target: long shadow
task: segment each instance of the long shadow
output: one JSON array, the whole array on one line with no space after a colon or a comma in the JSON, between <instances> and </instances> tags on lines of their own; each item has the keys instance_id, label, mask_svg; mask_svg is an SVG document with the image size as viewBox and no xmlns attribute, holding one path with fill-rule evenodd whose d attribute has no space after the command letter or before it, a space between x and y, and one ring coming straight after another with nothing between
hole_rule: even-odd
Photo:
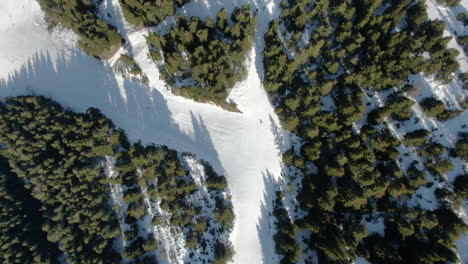
<instances>
[{"instance_id":1,"label":"long shadow","mask_svg":"<svg viewBox=\"0 0 468 264\"><path fill-rule=\"evenodd\" d=\"M48 52L40 52L32 56L28 62L17 71L9 75L9 78L0 80L0 97L13 96L25 94L39 94L50 97L78 111L82 111L89 107L105 105L113 109L122 104L118 87L110 67L105 67L97 61L79 52L75 55L67 57L60 54L54 62Z\"/></svg>"},{"instance_id":2,"label":"long shadow","mask_svg":"<svg viewBox=\"0 0 468 264\"><path fill-rule=\"evenodd\" d=\"M440 16L446 23L446 27L451 33L455 35L459 34L461 35L465 35L466 29L464 28L466 28L463 24L463 22L457 20L457 15L461 13L467 13L467 9L461 4L453 7L436 7L438 12ZM440 10L443 9L448 12L446 14ZM437 5L437 4L432 1L434 5L438 6Z\"/></svg>"},{"instance_id":3,"label":"long shadow","mask_svg":"<svg viewBox=\"0 0 468 264\"><path fill-rule=\"evenodd\" d=\"M261 205L261 216L257 224L257 231L259 235L264 264L271 264L278 263L278 257L275 251L275 243L272 236L276 233L276 229L273 215L274 201L276 198L276 191L279 191L279 186L270 172L266 170L267 171L262 173L265 186L263 197L263 201Z\"/></svg>"},{"instance_id":4,"label":"long shadow","mask_svg":"<svg viewBox=\"0 0 468 264\"><path fill-rule=\"evenodd\" d=\"M179 151L190 152L211 163L218 173L225 173L205 124L200 116L190 115L194 132L183 132L173 120L165 98L158 90L149 88L139 82L125 79L121 83L117 80L111 67L84 54L77 50L74 55L68 57L61 55L54 61L47 52L35 54L21 69L10 75L8 79L0 79L0 97L24 95L42 95L53 99L73 110L82 112L90 107L98 108L115 123L117 127L123 128L131 141L141 140L145 144L152 143L166 145Z\"/></svg>"}]
</instances>

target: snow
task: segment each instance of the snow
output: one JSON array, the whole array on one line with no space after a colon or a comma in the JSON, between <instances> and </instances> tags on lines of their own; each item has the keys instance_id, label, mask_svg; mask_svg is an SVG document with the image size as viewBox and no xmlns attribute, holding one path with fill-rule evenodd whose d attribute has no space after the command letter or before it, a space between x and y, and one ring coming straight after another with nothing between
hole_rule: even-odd
<instances>
[{"instance_id":1,"label":"snow","mask_svg":"<svg viewBox=\"0 0 468 264\"><path fill-rule=\"evenodd\" d=\"M407 132L421 127L430 130L434 130L432 138L435 141L448 147L452 147L458 137L459 131L468 131L461 128L468 123L468 111L464 111L461 115L451 120L440 122L432 118L427 118L417 104L413 108L416 117L420 120L417 127L408 124L414 124L413 119L405 123L397 133L400 136ZM426 1L428 15L430 19L439 19L445 21L446 25L444 36L453 36L453 39L449 42L448 47L457 49L460 53L457 58L461 68L458 72L468 72L468 59L461 46L456 42L455 37L465 35L468 33L467 29L462 22L456 20L456 16L460 13L467 13L468 0L462 0L461 5L454 7L445 7L437 4L435 0ZM410 96L418 102L423 98L433 96L443 101L449 109L463 109L461 106L461 101L468 96L468 92L464 90L460 83L455 80L450 83L445 85L437 82L431 78L420 74L409 77L411 82L420 89L419 94ZM434 210L438 208L437 200L433 190L443 186L447 183L439 183L430 175L429 180L435 183L430 187L424 187L419 188L409 201L409 205L418 206L427 210ZM466 173L468 164L458 158L450 158L455 168L445 176L449 183L454 181L455 177L461 174ZM468 234L464 233L456 242L458 253L462 263L468 263L468 255L465 250L468 248ZM465 203L463 207L458 210L458 215L467 222L468 205ZM401 156L404 160L409 158Z\"/></svg>"},{"instance_id":2,"label":"snow","mask_svg":"<svg viewBox=\"0 0 468 264\"><path fill-rule=\"evenodd\" d=\"M354 262L356 264L371 264L369 261L362 257L358 257Z\"/></svg>"},{"instance_id":3,"label":"snow","mask_svg":"<svg viewBox=\"0 0 468 264\"><path fill-rule=\"evenodd\" d=\"M456 42L455 37L456 35L463 36L468 34L468 29L464 26L462 21L457 21L456 16L460 13L467 13L466 7L468 7L468 0L462 0L460 5L453 7L447 7L437 4L436 0L426 0L427 11L430 19L438 19L446 22L446 31L444 32L444 36L452 35L453 39L449 42L448 47L457 49L460 53L457 60L460 64L462 71L466 72L468 69L468 61L466 55L463 51L463 48Z\"/></svg>"},{"instance_id":4,"label":"snow","mask_svg":"<svg viewBox=\"0 0 468 264\"><path fill-rule=\"evenodd\" d=\"M190 175L194 180L199 190L191 196L194 207L200 206L202 208L201 213L206 219L210 219L211 225L214 230L220 229L222 225L214 222L214 212L216 205L215 197L222 198L229 203L230 196L229 189L219 193L216 191L210 191L205 183L206 179L205 168L202 163L189 156L184 156L183 159L186 166L190 171ZM214 256L213 246L216 241L210 231L209 231L202 236L210 243L207 248L210 254L206 254L199 248L195 255L200 258L192 261L199 263L209 263ZM229 234L227 229L221 233L217 233L216 236L220 241L226 245L229 239ZM183 263L187 263L186 259Z\"/></svg>"},{"instance_id":5,"label":"snow","mask_svg":"<svg viewBox=\"0 0 468 264\"><path fill-rule=\"evenodd\" d=\"M370 221L367 221L366 217L364 215L362 223L364 224L368 231L369 236L370 235L375 233L383 237L385 236L385 229L384 218L381 216L376 216L372 217Z\"/></svg>"},{"instance_id":6,"label":"snow","mask_svg":"<svg viewBox=\"0 0 468 264\"><path fill-rule=\"evenodd\" d=\"M459 256L461 259L463 264L464 263L468 263L468 233L465 233L457 240L456 244L458 251Z\"/></svg>"},{"instance_id":7,"label":"snow","mask_svg":"<svg viewBox=\"0 0 468 264\"><path fill-rule=\"evenodd\" d=\"M60 52L65 52L68 45L78 40L70 31L59 28L51 32L47 32L47 28L40 7L36 1L28 0L22 1L2 1L0 5L0 34L2 41L0 41L0 78L6 78L12 70L17 70L28 61L31 55L42 50L49 50L55 59Z\"/></svg>"},{"instance_id":8,"label":"snow","mask_svg":"<svg viewBox=\"0 0 468 264\"><path fill-rule=\"evenodd\" d=\"M124 230L125 223L123 221L124 217L124 213L128 207L123 200L123 195L122 186L115 184L111 184L110 189L111 187L111 205L118 208L118 215L120 230ZM111 156L105 156L105 162L103 162L104 174L109 178L114 178L118 176L118 173L115 168L115 159ZM122 253L124 249L126 244L122 233L121 236L114 242L114 247L118 252Z\"/></svg>"},{"instance_id":9,"label":"snow","mask_svg":"<svg viewBox=\"0 0 468 264\"><path fill-rule=\"evenodd\" d=\"M233 263L277 263L272 236L276 231L271 226L271 204L274 198L274 189L282 170L280 152L290 147L289 136L281 128L261 83L263 76L263 67L260 53L263 49L263 36L271 19L279 15L279 0L193 0L176 13L189 16L212 17L223 7L230 12L236 7L248 3L257 13L258 27L255 37L255 44L247 63L249 71L247 79L235 86L227 99L235 102L242 113L228 112L212 104L203 104L172 95L165 84L160 80L157 67L148 57L145 35L161 28L137 30L123 21L120 7L117 0L103 1L100 8L101 17L115 25L128 43L112 58L106 62L98 61L84 54L75 47L77 37L69 30L58 28L48 31L42 11L35 0L2 0L0 4L0 83L0 97L30 94L48 96L75 110L83 111L89 107L97 107L120 127L124 129L132 141L140 140L144 143L163 144L182 152L190 152L211 163L217 172L226 176L230 187L236 218L235 226L230 238L236 252ZM413 81L421 84L423 88L422 95L414 100L431 95L459 107L459 101L468 93L455 82L445 85L438 84L428 78L419 75L411 77ZM446 34L466 35L466 27L454 19L458 13L467 11L468 0L462 0L462 6L447 8L436 5L434 0L427 0L430 19L440 18L448 23ZM424 127L439 129L443 145L452 146L460 127L468 118L466 110L459 118L443 123L424 117L416 105L413 109ZM118 56L126 51L131 51L137 62L149 79L149 87L137 81L127 79L112 70L112 66ZM460 46L453 39L448 45L461 51L457 59L463 72L468 71L468 61ZM468 234L456 242L463 263L468 263L468 254L462 250L468 246ZM433 191L420 189L427 204L419 200L418 204L434 209ZM371 233L384 234L384 225L380 218L376 223L364 222ZM448 177L450 181L467 167L457 160L455 170ZM121 190L112 188L112 196L116 205L121 203ZM397 128L395 133L401 136L406 130ZM174 22L169 18L164 21L163 27ZM364 263L362 259L357 258L356 263Z\"/></svg>"},{"instance_id":10,"label":"snow","mask_svg":"<svg viewBox=\"0 0 468 264\"><path fill-rule=\"evenodd\" d=\"M47 96L74 110L83 111L89 107L97 107L127 133L131 141L141 140L143 144L150 143L162 144L182 152L190 152L211 163L217 172L226 176L230 187L236 219L235 226L230 238L236 252L234 263L274 263L268 259L274 254L273 231L267 228L269 214L260 208L272 202L265 199L264 192L273 185L281 174L281 163L279 142L284 145L283 133L261 83L263 69L260 53L263 49L263 35L270 17L278 14L278 1L250 2L259 9L257 17L259 24L254 48L247 63L249 71L247 79L234 87L229 98L237 104L242 113L228 112L212 104L203 104L172 95L163 82L159 80L159 73L153 62L149 60L144 36L149 30L137 31L121 21L121 11L116 1L103 1L105 11L109 12L121 34L128 40L125 49L129 49L144 72L149 78L149 86L123 78L113 71L111 65L115 58L103 63L84 54L75 47L76 36L64 29L47 31L42 12L34 0L23 0L18 9L18 1L3 0L0 5L1 14L8 14L0 19L0 36L8 41L0 41L0 97L30 94ZM209 1L194 0L179 12L205 17L214 14L224 7L231 11L234 7L250 1ZM272 181L264 181L264 175L271 175Z\"/></svg>"}]
</instances>

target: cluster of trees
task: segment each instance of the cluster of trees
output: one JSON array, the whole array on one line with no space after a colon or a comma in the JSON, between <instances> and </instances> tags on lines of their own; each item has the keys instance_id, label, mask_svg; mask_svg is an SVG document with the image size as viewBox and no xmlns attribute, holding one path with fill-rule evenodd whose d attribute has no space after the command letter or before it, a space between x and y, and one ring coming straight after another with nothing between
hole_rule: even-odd
<instances>
[{"instance_id":1,"label":"cluster of trees","mask_svg":"<svg viewBox=\"0 0 468 264\"><path fill-rule=\"evenodd\" d=\"M78 43L81 49L90 55L104 59L111 57L121 46L122 40L115 27L111 26L103 20L98 18L96 14L96 7L94 1L86 0L87 1L75 0L38 0L42 10L46 13L48 21L54 26L60 24L72 30L82 38Z\"/></svg>"},{"instance_id":2,"label":"cluster of trees","mask_svg":"<svg viewBox=\"0 0 468 264\"><path fill-rule=\"evenodd\" d=\"M426 142L427 136L428 136L432 133L430 131L423 129L420 129L416 130L406 133L404 137L404 141L405 145L410 146L421 146Z\"/></svg>"},{"instance_id":3,"label":"cluster of trees","mask_svg":"<svg viewBox=\"0 0 468 264\"><path fill-rule=\"evenodd\" d=\"M468 35L464 35L466 36L456 36L456 40L458 44L462 47L465 54L468 53Z\"/></svg>"},{"instance_id":4,"label":"cluster of trees","mask_svg":"<svg viewBox=\"0 0 468 264\"><path fill-rule=\"evenodd\" d=\"M461 82L464 89L468 89L468 72L464 72L466 73L460 73L459 76L459 81Z\"/></svg>"},{"instance_id":5,"label":"cluster of trees","mask_svg":"<svg viewBox=\"0 0 468 264\"><path fill-rule=\"evenodd\" d=\"M138 64L135 61L132 56L126 54L122 54L119 59L119 63L120 62L124 65L126 69L130 74L137 75L141 75L142 73L142 71Z\"/></svg>"},{"instance_id":6,"label":"cluster of trees","mask_svg":"<svg viewBox=\"0 0 468 264\"><path fill-rule=\"evenodd\" d=\"M197 17L187 18L181 14L177 19L176 26L170 29L168 33L164 35L154 33L147 36L147 42L150 47L150 56L156 61L164 62L161 67L161 75L172 86L175 93L200 101L210 101L224 106L228 91L236 83L245 77L246 71L243 63L248 52L250 50L256 22L248 5L244 5L240 8L236 8L230 16L226 9L221 9L215 20L208 17L204 22Z\"/></svg>"},{"instance_id":7,"label":"cluster of trees","mask_svg":"<svg viewBox=\"0 0 468 264\"><path fill-rule=\"evenodd\" d=\"M185 4L191 0L160 0L156 1L134 0L119 0L122 7L123 13L126 20L130 23L140 28L144 26L154 26L165 19L167 16L171 16L175 14L176 7L180 7Z\"/></svg>"},{"instance_id":8,"label":"cluster of trees","mask_svg":"<svg viewBox=\"0 0 468 264\"><path fill-rule=\"evenodd\" d=\"M283 1L281 19L272 21L266 34L264 55L265 76L264 85L274 104L283 126L303 138L301 144L284 153L283 161L288 171L300 171L303 176L301 188L297 197L301 209L307 212L306 217L292 221L300 228L312 231L308 241L309 249L316 251L320 262L347 263L361 255L374 263L418 263L410 252L420 251L417 257L423 264L441 261L452 261L457 258L453 251L455 239L468 228L452 211L452 207L442 204L440 211L432 214L424 210L408 206L406 202L420 186L427 184L426 174L444 175L454 167L446 156L447 148L428 139L431 132L423 130L409 132L404 139L405 144L415 147L425 164L414 163L405 169L399 162L401 158L398 148L401 143L386 126L385 117L404 122L414 116L411 108L415 103L403 94L412 88L407 82L408 74L423 72L444 83L449 82L458 65L455 59L457 51L445 48L450 38L443 37L444 22L428 20L424 1L347 1L307 0L303 1ZM386 236L369 235L362 223L363 215L380 215L385 218ZM369 112L366 120L362 120L367 111L365 97L390 88L397 90L386 98L383 106ZM454 188L453 195L447 194L448 200L465 187ZM440 236L446 228L450 230L442 243ZM453 118L455 114L445 112L441 119ZM444 211L452 212L451 217L444 217Z\"/></svg>"},{"instance_id":9,"label":"cluster of trees","mask_svg":"<svg viewBox=\"0 0 468 264\"><path fill-rule=\"evenodd\" d=\"M445 105L442 101L437 99L434 97L426 97L420 101L420 105L425 114L429 116L430 117L434 117L441 121L445 120L452 119L459 115L464 111L456 109L454 110L448 110Z\"/></svg>"},{"instance_id":10,"label":"cluster of trees","mask_svg":"<svg viewBox=\"0 0 468 264\"><path fill-rule=\"evenodd\" d=\"M443 5L451 7L455 6L460 5L461 0L437 0L437 3Z\"/></svg>"},{"instance_id":11,"label":"cluster of trees","mask_svg":"<svg viewBox=\"0 0 468 264\"><path fill-rule=\"evenodd\" d=\"M126 258L137 257L148 251L143 249L154 248L147 245L148 239L144 237L136 237L139 232L139 222L144 221L144 217L149 209L144 201L145 192L152 206L158 204L162 211L153 216L152 225L161 225L166 224L172 227L181 229L185 235L187 248L195 249L208 242L203 239L204 234L215 231L221 233L232 230L234 219L234 215L231 203L225 200L223 195L227 187L226 179L222 176L218 175L208 163L202 162L205 169L206 185L209 190L209 197L215 201L212 212L214 216L213 219L207 218L202 211L201 205L194 205L192 195L198 191L198 187L178 157L177 152L166 147L152 146L144 147L138 143L130 147L129 151L118 156L116 168L120 175L112 182L122 184L126 187L123 196L124 201L128 206L125 223L130 225L133 232L126 233L126 240L133 241L126 249ZM230 245L225 244L226 254L231 254L232 249ZM227 257L219 253L216 259ZM164 216L168 213L169 217Z\"/></svg>"},{"instance_id":12,"label":"cluster of trees","mask_svg":"<svg viewBox=\"0 0 468 264\"><path fill-rule=\"evenodd\" d=\"M444 23L440 21L428 21L423 1L419 1L410 7L411 1L407 0L387 8L383 14L374 16L373 12L382 5L382 1L373 2L372 5L363 1L358 2L330 3L322 1L316 4L311 1L303 1L296 3L284 4L285 9L281 16L281 23L285 25L288 34L279 38L281 34L277 29L279 21L273 21L265 38L267 44L264 54L264 63L269 66L266 71L266 89L272 91L290 85L296 72L303 72L314 86L320 86L330 79L336 79L340 69L344 70L348 73L343 77L347 83L354 83L363 88L368 87L378 90L402 85L409 73L425 72L430 75L434 74L441 81L450 81L452 73L459 67L455 59L458 51L445 48L450 38L443 38ZM399 32L391 31L402 21L408 25ZM311 36L304 36L304 28L317 27ZM295 57L283 56L286 50ZM323 64L319 69L314 69L313 64ZM422 56L427 52L430 56ZM312 25L315 21L319 25Z\"/></svg>"},{"instance_id":13,"label":"cluster of trees","mask_svg":"<svg viewBox=\"0 0 468 264\"><path fill-rule=\"evenodd\" d=\"M368 258L378 263L429 263L456 262L457 258L456 253L450 250L456 237L466 231L466 225L452 210L444 209L438 209L432 212L426 211L424 212L408 209L404 214L388 216L385 220L385 238L378 235L374 235L364 238L364 244L366 248L363 253Z\"/></svg>"},{"instance_id":14,"label":"cluster of trees","mask_svg":"<svg viewBox=\"0 0 468 264\"><path fill-rule=\"evenodd\" d=\"M390 116L393 120L404 121L408 120L412 117L413 113L411 107L416 103L403 95L401 93L395 93L390 95L386 101L384 106L374 109L370 112L368 116L367 121L372 124L378 124L382 122L384 118Z\"/></svg>"},{"instance_id":15,"label":"cluster of trees","mask_svg":"<svg viewBox=\"0 0 468 264\"><path fill-rule=\"evenodd\" d=\"M273 214L275 217L277 222L276 223L277 232L273 237L276 245L275 248L277 253L283 256L280 262L282 264L292 264L296 263L300 260L301 254L301 246L297 243L296 238L297 233L299 229L292 222L289 216L287 211L284 207L283 200L283 192L276 192L276 197L274 205Z\"/></svg>"},{"instance_id":16,"label":"cluster of trees","mask_svg":"<svg viewBox=\"0 0 468 264\"><path fill-rule=\"evenodd\" d=\"M280 21L271 21L269 30L265 35L266 46L263 53L265 69L265 88L270 94L285 128L300 134L305 134L299 120L303 123L312 123L309 118L321 110L319 103L321 96L331 95L335 101L339 116L345 117L348 124L362 118L365 109L363 89L380 90L395 87L402 91L407 89L406 81L408 74L422 71L444 82L449 82L453 72L459 68L455 58L457 54L456 50L445 48L449 38L443 38L444 23L440 21L429 21L425 12L424 2L419 2L409 8L412 1L406 1L387 9L382 15L372 16L372 11L380 6L380 1L370 7L368 18L361 21L365 14L357 14L355 10L362 5L348 1L339 5L325 1L314 4L310 1L302 1L298 3L285 5ZM415 103L401 95L396 94L390 101L388 106L378 110L371 117L377 117L377 121L390 114L400 120L408 120L412 114L410 107ZM317 29L309 36L303 36L304 28L315 27L314 21L318 21ZM407 27L398 33L391 30L402 21L407 22ZM453 118L460 111L446 111L444 118ZM287 34L278 29L284 24ZM308 38L308 44L303 40ZM429 52L430 56L423 56Z\"/></svg>"},{"instance_id":17,"label":"cluster of trees","mask_svg":"<svg viewBox=\"0 0 468 264\"><path fill-rule=\"evenodd\" d=\"M428 228L426 223L420 221L430 212L420 209L405 206L405 202L420 187L427 183L427 171L422 171L416 161L405 171L400 169L395 159L399 154L396 148L400 143L387 131L378 132L365 128L361 135L323 140L321 144L321 155L314 163L318 169L316 174L312 174L305 165L311 160L306 156L294 154L293 150L286 154L285 161L290 166L301 169L304 176L301 191L297 197L302 209L308 212L308 216L297 221L299 227L313 231L309 243L310 249L317 251L321 260L349 261L360 255L375 263L433 263L437 261L453 261L457 258L452 250L457 237L468 230L466 224L454 214L450 206L441 207L455 216L451 218L443 218L444 213L429 218L436 224ZM427 157L428 163L426 167L435 173L445 173L451 169L449 160L438 157L447 150L437 143L427 143L428 152L434 157ZM384 237L369 236L360 222L364 214L384 214L387 230ZM438 201L449 201L449 204L459 204L466 196L466 179L460 176L454 184L456 188L449 192L444 188ZM446 229L452 234L445 239L444 243L440 244L438 235ZM417 257L427 261L415 262L411 252L424 250ZM439 255L430 255L431 250L437 250ZM397 226L392 225L394 218L398 219ZM364 238L364 246L358 243ZM456 225L456 229L452 231L452 225ZM428 164L435 164L433 169ZM412 217L408 223L407 217ZM346 133L340 131L341 136ZM367 146L366 142L373 142ZM434 152L439 148L439 153Z\"/></svg>"},{"instance_id":18,"label":"cluster of trees","mask_svg":"<svg viewBox=\"0 0 468 264\"><path fill-rule=\"evenodd\" d=\"M466 162L468 162L468 133L464 132L459 134L459 138L455 144L453 151L454 156L457 156L461 158Z\"/></svg>"},{"instance_id":19,"label":"cluster of trees","mask_svg":"<svg viewBox=\"0 0 468 264\"><path fill-rule=\"evenodd\" d=\"M216 264L225 264L231 262L232 259L235 253L231 244L229 244L217 243L214 247L214 259L213 263Z\"/></svg>"},{"instance_id":20,"label":"cluster of trees","mask_svg":"<svg viewBox=\"0 0 468 264\"><path fill-rule=\"evenodd\" d=\"M0 160L0 209L1 229L4 235L0 241L1 258L7 263L58 263L58 258L66 257L68 263L120 263L124 258L133 263L157 263L153 253L159 245L152 231L148 231L144 223L144 217L158 205L165 214L155 214L152 220L153 225L167 225L182 229L188 245L195 249L208 242L201 238L210 232L215 239L214 244L223 244L224 251L219 251L213 260L229 260L233 253L231 245L221 243L217 235L232 230L234 218L232 206L225 196L227 185L225 178L216 174L207 163L203 163L207 172L205 176L210 198L213 202L211 218L201 211L201 205L194 206L191 195L198 191L198 187L182 163L176 151L163 146L143 146L139 143L131 145L122 130L116 129L113 123L93 107L84 113L75 113L44 97L25 96L6 99L0 106L0 141L2 145ZM110 199L112 187L123 189L123 204L120 208L112 206ZM106 157L114 157L117 176L109 178L105 171ZM123 252L117 252L114 247L115 239L120 236L127 242Z\"/></svg>"},{"instance_id":21,"label":"cluster of trees","mask_svg":"<svg viewBox=\"0 0 468 264\"><path fill-rule=\"evenodd\" d=\"M456 17L457 21L458 21L462 22L464 26L468 25L468 15L466 13L462 12L463 13L459 13Z\"/></svg>"}]
</instances>

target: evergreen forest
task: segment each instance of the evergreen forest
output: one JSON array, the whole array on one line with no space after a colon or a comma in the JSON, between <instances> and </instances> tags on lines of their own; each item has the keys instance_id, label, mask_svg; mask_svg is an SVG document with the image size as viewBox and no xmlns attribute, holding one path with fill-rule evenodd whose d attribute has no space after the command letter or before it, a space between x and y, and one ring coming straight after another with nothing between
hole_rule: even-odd
<instances>
[{"instance_id":1,"label":"evergreen forest","mask_svg":"<svg viewBox=\"0 0 468 264\"><path fill-rule=\"evenodd\" d=\"M252 46L252 40L256 25L256 21L249 6L245 5L240 8L236 8L230 15L226 9L219 10L215 20L209 17L204 21L197 17L192 17L188 19L182 15L178 16L176 25L165 34L153 33L147 36L147 42L150 47L150 57L157 62L161 62L160 73L165 81L173 87L173 92L202 102L213 102L229 110L236 110L235 106L230 105L225 102L230 89L238 82L245 78L246 72L244 61Z\"/></svg>"},{"instance_id":2,"label":"evergreen forest","mask_svg":"<svg viewBox=\"0 0 468 264\"><path fill-rule=\"evenodd\" d=\"M147 89L167 101L172 123L177 124L179 95L201 103L212 103L224 109L188 109L214 115L235 115L257 125L254 132L213 126L211 130L228 138L239 131L262 135L264 123L256 113L269 114L280 171L268 198L265 190L262 210L267 223L278 262L282 264L350 264L361 258L373 264L435 264L458 263L462 261L455 242L468 232L466 213L468 194L468 122L462 119L468 106L468 73L462 71L468 49L468 37L448 31L444 21L429 18L427 2L420 0L280 0L268 19L257 14L270 5L241 0L236 8L217 8L205 17L191 16L190 6L198 7L196 0L37 0L50 27L66 27L78 35L78 48L109 69L122 97L141 95L131 89ZM233 229L237 215L226 177L207 162L189 153L179 152L166 146L130 141L124 130L119 128L96 107L80 112L62 106L53 99L33 94L24 96L2 97L0 103L0 263L83 264L231 263L235 255L231 236L251 235ZM223 111L240 112L230 91L252 74L248 67L255 62L255 76L269 110L256 112L256 105L245 115ZM450 9L462 4L460 0L430 0L432 5ZM455 85L464 91L447 97L437 96L442 87ZM445 138L441 128L457 119L455 134ZM461 13L449 19L467 28L468 14ZM117 9L123 22L103 11L105 3ZM248 92L241 91L239 106L250 98ZM137 102L138 116L145 107ZM421 85L416 78L433 82ZM125 86L140 80L144 85ZM258 51L256 60L249 56ZM262 226L256 222L258 234Z\"/></svg>"},{"instance_id":3,"label":"evergreen forest","mask_svg":"<svg viewBox=\"0 0 468 264\"><path fill-rule=\"evenodd\" d=\"M166 230L184 241L193 261L212 261L216 263L226 263L234 253L231 245L225 237L233 227L234 215L227 191L227 183L224 177L217 174L208 163L196 161L190 156L182 156L167 147L152 145L144 147L140 143L130 144L124 132L119 129L97 109L91 108L83 113L76 113L45 97L33 96L8 97L0 104L0 140L2 147L0 153L0 215L2 236L0 240L0 258L2 263L60 263L65 260L69 263L119 263L124 260L128 263L158 264L156 253L164 249L157 233ZM203 185L197 185L186 164L190 160L204 167L204 175L200 175ZM204 200L193 201L201 195Z\"/></svg>"},{"instance_id":4,"label":"evergreen forest","mask_svg":"<svg viewBox=\"0 0 468 264\"><path fill-rule=\"evenodd\" d=\"M421 129L408 132L401 141L390 130L397 123L404 126L405 122L415 122L413 108L416 103L407 94L415 88L407 81L411 74L422 73L442 83L449 83L460 66L455 59L459 51L446 47L451 38L443 36L445 25L442 21L429 20L424 1L370 1L288 0L281 3L282 12L279 19L271 21L265 40L264 58L265 76L264 84L284 128L299 136L301 140L283 155L288 186L298 186L297 191L290 189L293 198L299 202L295 216L288 215L281 200L286 194L278 192L275 213L277 220L278 233L274 236L277 253L282 255L281 263L295 263L304 257L307 263L313 263L313 251L319 263L349 263L358 257L363 257L373 263L445 263L458 261L454 243L458 237L468 231L468 226L456 213L466 197L466 174L458 176L452 186L444 175L453 169L452 159L464 159L465 150L450 150L433 139L430 131ZM419 106L426 116L442 121L453 119L464 111L457 109L450 109L441 101L431 97L422 99ZM410 204L410 199L419 187L428 188L439 185L435 192L441 207L435 210L427 210ZM364 222L384 221L384 236L368 232ZM413 150L416 159L409 165L402 164L402 149ZM372 97L380 93L387 94L381 106L372 104ZM466 135L461 134L456 149L466 143Z\"/></svg>"}]
</instances>

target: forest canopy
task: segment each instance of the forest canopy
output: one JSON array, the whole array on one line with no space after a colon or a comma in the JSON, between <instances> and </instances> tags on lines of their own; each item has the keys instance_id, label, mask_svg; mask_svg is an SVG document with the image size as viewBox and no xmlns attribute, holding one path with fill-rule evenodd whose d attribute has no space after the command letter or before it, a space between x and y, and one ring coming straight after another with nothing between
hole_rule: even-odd
<instances>
[{"instance_id":1,"label":"forest canopy","mask_svg":"<svg viewBox=\"0 0 468 264\"><path fill-rule=\"evenodd\" d=\"M160 63L160 73L167 83L171 85L175 93L200 101L211 101L222 106L229 107L225 102L229 89L245 77L246 71L244 62L252 45L252 40L256 25L256 21L249 6L245 5L240 8L236 8L230 15L226 9L219 10L215 21L209 17L204 21L197 17L186 18L183 14L177 17L175 27L171 28L168 33L164 34L153 33L147 36L147 42L150 48L150 55L153 60Z\"/></svg>"},{"instance_id":2,"label":"forest canopy","mask_svg":"<svg viewBox=\"0 0 468 264\"><path fill-rule=\"evenodd\" d=\"M183 164L183 160L193 158L180 156L177 152L164 146L143 146L139 143L129 144L123 131L115 128L114 124L97 109L91 108L83 113L75 113L44 97L32 96L19 96L5 99L0 105L0 215L2 236L0 240L1 263L59 263L57 259L64 258L69 263L120 263L123 259L135 263L158 263L154 253L159 248L160 243L153 227L166 228L174 234L179 234L193 253L194 261L202 261L202 257L223 264L233 256L232 245L224 238L233 226L234 216L231 203L225 194L227 189L226 179L214 171L207 162L201 163L207 173L201 178L209 190L199 193L201 186L196 184L192 176ZM221 253L207 252L206 247L214 249L215 245L224 249ZM193 194L204 197L202 202L193 203Z\"/></svg>"},{"instance_id":3,"label":"forest canopy","mask_svg":"<svg viewBox=\"0 0 468 264\"><path fill-rule=\"evenodd\" d=\"M455 240L468 230L468 225L454 213L459 207L463 187L455 189L445 178L454 169L447 147L433 140L432 131L421 129L406 132L402 140L395 136L394 130L409 123L417 124L413 109L417 103L406 93L414 87L407 81L410 74L424 74L441 83L449 83L459 67L456 58L458 51L446 47L451 38L442 36L446 25L441 21L428 19L424 1L350 1L307 0L303 1L282 1L280 19L271 21L264 37L263 63L265 70L264 85L284 128L302 138L283 155L286 182L283 189L290 191L277 196L275 214L279 231L275 236L276 252L282 256L281 263L297 263L299 252L303 252L303 258L312 263L315 255L320 263L348 263L360 256L374 263L439 263L456 261ZM442 121L456 117L463 111L446 109L445 103L428 97L419 104L427 117ZM417 188L430 188L434 183L443 186L434 193L438 193L438 209L433 211L411 204L409 199L417 199ZM368 232L364 223L383 221L384 227L383 235ZM414 148L414 163L403 165L403 155L400 151L407 147ZM297 213L291 218L284 212L287 198L299 201L299 205L288 209ZM457 186L463 185L463 177L457 180ZM462 151L453 151L452 155L461 155ZM378 98L379 104L372 103Z\"/></svg>"},{"instance_id":4,"label":"forest canopy","mask_svg":"<svg viewBox=\"0 0 468 264\"><path fill-rule=\"evenodd\" d=\"M175 14L176 7L180 7L189 2L191 0L160 0L156 1L154 0L150 1L140 0L119 0L122 7L123 13L126 20L130 23L140 28L144 26L154 26L165 19L167 16L171 16Z\"/></svg>"}]
</instances>

